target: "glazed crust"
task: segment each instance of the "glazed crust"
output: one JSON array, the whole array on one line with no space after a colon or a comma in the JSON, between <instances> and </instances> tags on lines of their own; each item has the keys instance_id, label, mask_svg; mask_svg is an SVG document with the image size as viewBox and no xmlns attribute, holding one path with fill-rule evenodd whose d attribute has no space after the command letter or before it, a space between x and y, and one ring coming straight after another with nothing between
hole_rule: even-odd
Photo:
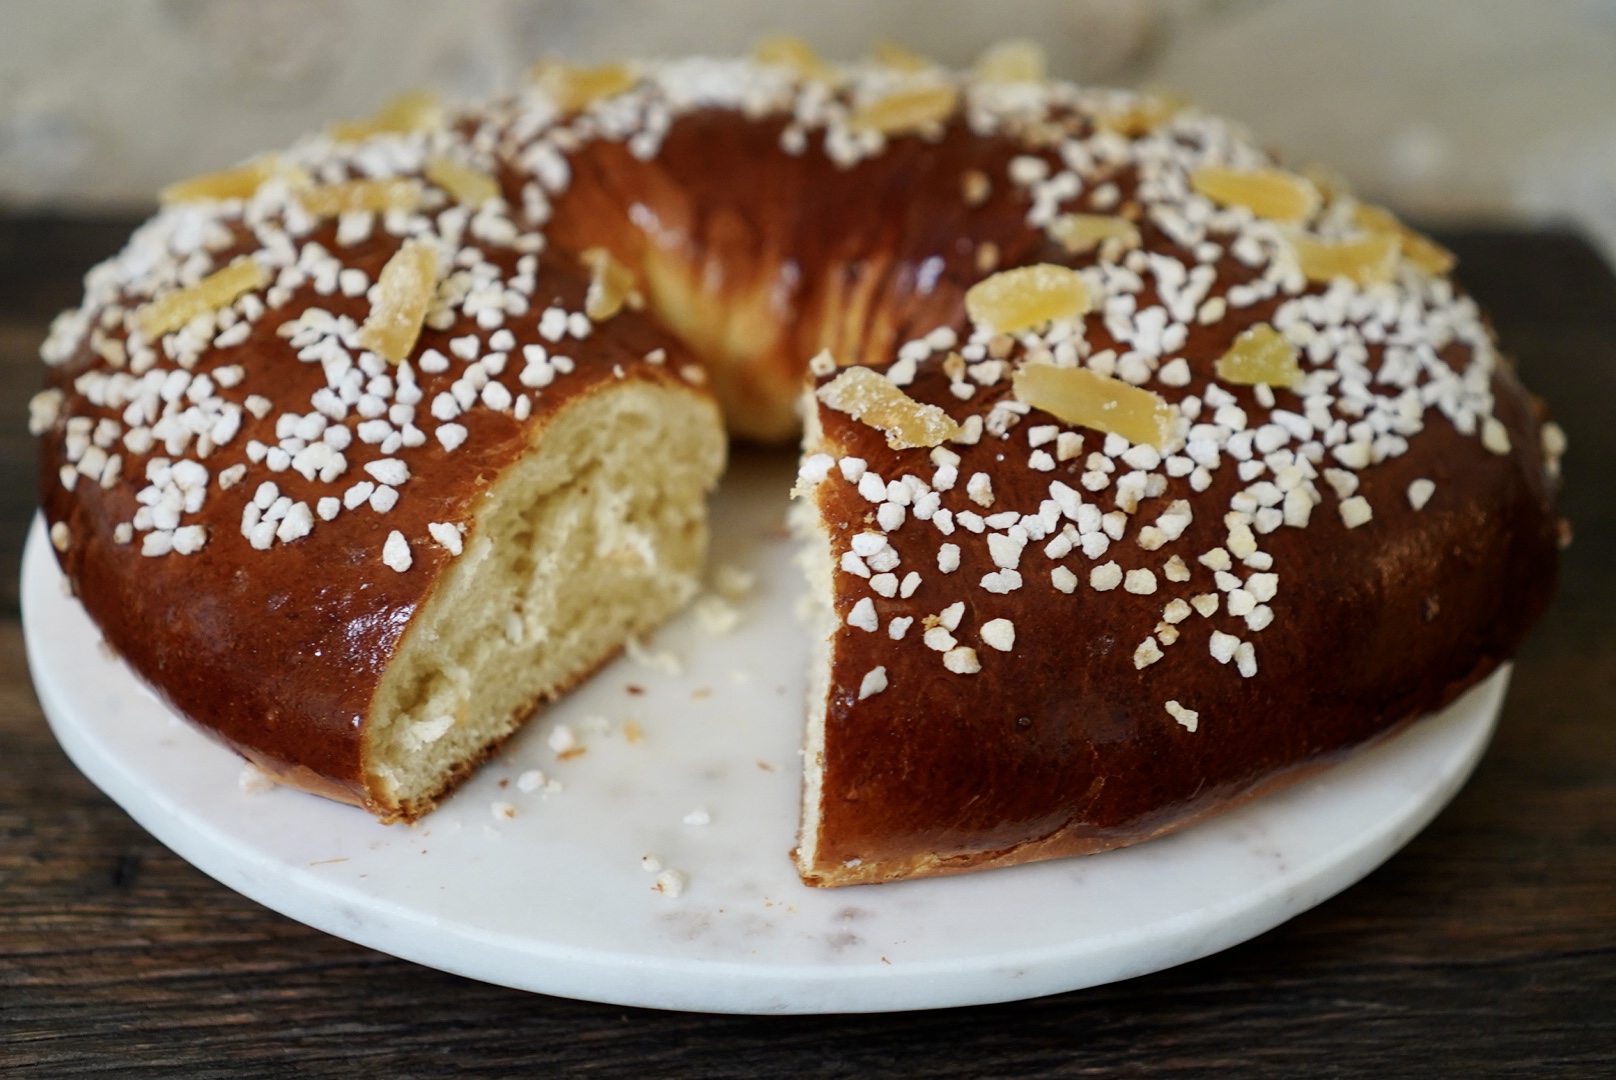
<instances>
[{"instance_id":1,"label":"glazed crust","mask_svg":"<svg viewBox=\"0 0 1616 1080\"><path fill-rule=\"evenodd\" d=\"M585 251L603 247L633 274L647 310L623 312L567 346L578 371L537 395L525 422L499 410L467 409L465 443L451 454L432 441L415 450L408 493L389 514L357 514L265 551L249 546L239 522L260 474L202 508L209 544L193 555L149 558L113 533L131 518L149 454L130 454L122 482L63 484L68 435L57 417L44 430L43 504L69 578L111 644L180 711L287 783L380 810L366 786L362 736L380 678L449 559L437 545L414 543L414 573L392 573L378 559L390 530L421 538L429 523L471 520L475 501L561 408L628 378L700 395L688 362L705 363L733 435L773 441L793 436L806 358L827 348L839 363L885 366L910 342L946 327L966 341L965 292L994 270L1043 262L1088 269L1116 256L1071 251L1051 238L1031 179L1062 169L1064 139L1100 133L1100 116L1076 88L1056 87L1046 113L1013 102L993 124L961 115L876 140L877 150L845 153L837 118L803 125L791 81L744 65L736 80L777 88L767 108L681 104L649 151L589 111L574 121L547 103L504 102L460 118L458 133L493 165L502 199L545 243L531 306L586 307ZM853 534L881 528L923 579L908 596L872 595L866 577L837 572L827 701L818 828L804 880L822 886L943 873L1100 850L1153 837L1314 770L1442 705L1506 660L1547 604L1554 585L1557 529L1539 416L1507 365L1491 372L1489 415L1508 433L1509 452L1490 452L1433 410L1407 450L1358 472L1374 521L1350 530L1327 489L1307 529L1281 528L1261 538L1281 583L1253 676L1209 657L1213 630L1246 633L1232 616L1190 616L1158 660L1139 667L1134 648L1161 624L1166 595L1089 589L1090 560L1068 559L1083 582L1071 593L1049 587L1054 560L1028 544L1022 566L1027 587L990 595L975 584L996 568L983 545L958 535L959 568L938 574L940 530L878 526L873 503L835 469L812 495L835 560L850 552ZM246 371L233 402L262 386L303 402L322 385L319 365L292 362L276 326L312 303L363 321L369 301L300 288L260 319L244 344L203 351L196 374L239 363ZM1034 410L1007 431L959 445L959 510L967 475L990 475L997 507L1036 512L1055 479L1075 488L1104 435L1089 431L1083 456L1030 469L1026 431L1058 420ZM1196 556L1225 543L1224 511L1247 481L1225 467L1198 490L1177 474L1148 505L1188 499L1196 514L1173 548L1146 557L1130 531L1107 556L1129 571L1181 552L1191 577L1174 587L1184 594L1219 591ZM1149 214L1136 161L1118 150L1132 135L1114 134L1059 206L1137 222L1143 253L1189 255ZM1269 294L1193 324L1174 353L1189 365L1184 382L1150 387L1174 404L1216 382L1215 363L1244 329L1272 319L1291 294ZM855 459L885 478L932 474L926 449L892 450L880 430L821 406L814 452ZM1016 625L1008 654L980 647L981 671L959 675L918 642L922 620L958 600L971 634L991 617ZM1007 377L959 397L942 348L924 358L905 391L963 421L1012 395ZM81 374L116 368L87 336L51 372L61 417L115 417L76 388ZM373 282L399 242L388 235L346 244L329 221L311 236ZM214 473L246 461L245 440L275 444L274 416L252 419L206 463ZM1217 269L1220 296L1262 274L1220 246L1202 262ZM900 616L916 619L907 641L847 626L864 599L884 629ZM480 329L465 312L451 326L425 330L414 355ZM1252 165L1259 153L1193 126L1183 136ZM677 99L684 76L670 67L633 92ZM1121 347L1098 312L1088 320L1090 351ZM418 375L425 403L450 390L453 372ZM327 494L285 471L274 478L294 500ZM1253 417L1270 409L1249 385L1224 388ZM539 340L531 316L510 321L515 353ZM1440 356L1456 372L1474 361L1470 344L1450 342ZM1417 511L1405 494L1416 479L1434 482L1434 495ZM509 276L517 256L489 243L487 256ZM1199 713L1194 731L1164 709L1170 700ZM515 362L496 378L515 396L523 392ZM349 455L356 468L381 453L356 442ZM894 692L863 693L876 666ZM1303 409L1295 394L1276 389L1277 408ZM1145 285L1138 308L1164 300ZM991 86L973 108L993 112Z\"/></svg>"},{"instance_id":2,"label":"glazed crust","mask_svg":"<svg viewBox=\"0 0 1616 1080\"><path fill-rule=\"evenodd\" d=\"M1538 419L1514 375L1504 370L1494 381L1498 413L1520 451L1508 457L1489 455L1443 420L1432 420L1412 451L1363 473L1360 491L1376 509L1371 524L1349 531L1330 505L1319 508L1307 529L1280 529L1263 539L1281 583L1273 627L1259 636L1260 671L1247 679L1207 655L1212 630L1245 633L1234 618L1190 616L1160 661L1139 670L1131 655L1162 619L1163 596L1094 591L1084 582L1069 596L1048 588L1051 561L1029 548L1021 567L1028 586L1005 595L988 595L973 586L995 568L982 546L961 542L960 567L951 576L928 575L910 599L875 599L880 624L965 601L964 628L1007 617L1017 628L1013 652L985 657L983 672L967 677L947 672L928 648L844 626L864 583L839 573L832 678L824 746L824 798L813 882L828 885L934 875L1098 851L1146 840L1292 781L1445 705L1510 657L1551 600L1556 576L1558 530L1537 444ZM883 477L926 469L924 451L890 451L880 433L837 412L821 408L824 451L863 459ZM854 534L871 528L874 508L851 486L831 481L818 488L818 505L839 561ZM992 473L999 505L1036 507L1054 478L1076 486L1081 463L1051 474L1001 467ZM930 528L904 534L904 565L932 568L945 537ZM1225 542L1223 523L1216 514L1201 514L1176 550L1204 552ZM977 447L959 447L962 477L1007 447L989 438ZM946 403L946 378L924 371L911 389L918 400ZM1241 482L1226 470L1196 505L1225 506ZM1162 562L1131 544L1113 544L1110 554L1126 570ZM879 664L895 691L858 699L861 679ZM1419 477L1437 482L1431 502L1416 512L1404 494ZM1189 593L1216 592L1211 571L1190 558ZM1163 706L1170 699L1199 712L1198 731L1188 733ZM1192 495L1184 481L1173 481L1163 502ZM1052 420L1034 411L1024 426Z\"/></svg>"},{"instance_id":3,"label":"glazed crust","mask_svg":"<svg viewBox=\"0 0 1616 1080\"><path fill-rule=\"evenodd\" d=\"M139 483L126 481L107 489L84 478L70 492L59 482L65 432L59 424L42 435L43 508L47 523L66 523L74 542L58 555L69 582L110 645L179 712L286 784L393 816L367 787L363 733L381 675L453 557L431 541L412 544L412 573L394 573L379 556L390 531L424 540L431 522L468 521L494 479L529 449L553 416L583 398L635 379L706 397L676 373L689 354L634 313L623 312L606 332L566 343L577 370L538 395L528 420L482 408L459 416L469 435L452 453L435 441L415 449L407 497L385 514L363 512L266 551L252 549L240 527L242 510L262 476L211 499L196 520L210 532L207 547L187 557L146 558L137 543L115 543L114 526L133 517ZM318 365L293 362L275 327L311 304L364 318L365 300L315 295L310 290L263 320L246 344L212 353L195 368L198 375L231 364L247 371L234 399L272 387L278 401L304 401L324 383ZM588 279L560 258L546 262L534 294L541 307L554 299L571 312L582 309ZM107 366L85 349L51 372L51 385L65 393L64 414L117 416L116 410L99 409L74 390L75 379L87 370ZM274 414L258 420L247 414L240 436L207 459L215 473L245 462L248 439L275 443ZM289 470L272 476L283 494L312 502L333 489ZM347 259L375 274L398 244L381 240ZM425 330L420 347L448 351L450 340L474 328L467 320L445 331ZM450 386L454 373L418 375L426 402ZM347 451L354 473L382 453L357 441ZM445 791L498 748L493 744L447 779ZM524 392L514 363L498 379L514 393ZM125 468L137 480L160 448ZM522 331L518 346L541 341L531 326ZM672 359L656 365L644 357L659 348Z\"/></svg>"}]
</instances>

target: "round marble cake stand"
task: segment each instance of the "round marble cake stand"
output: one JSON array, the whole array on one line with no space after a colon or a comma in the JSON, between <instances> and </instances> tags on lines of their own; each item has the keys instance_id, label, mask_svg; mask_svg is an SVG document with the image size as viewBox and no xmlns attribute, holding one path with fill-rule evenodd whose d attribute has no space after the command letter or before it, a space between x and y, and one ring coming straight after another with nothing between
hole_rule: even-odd
<instances>
[{"instance_id":1,"label":"round marble cake stand","mask_svg":"<svg viewBox=\"0 0 1616 1080\"><path fill-rule=\"evenodd\" d=\"M623 1005L757 1014L908 1010L1016 1000L1125 979L1202 957L1260 934L1356 882L1410 839L1459 789L1487 745L1508 681L1502 670L1443 711L1340 766L1180 833L1118 852L946 879L820 891L800 885L788 856L797 826L799 728L808 640L792 609L802 588L781 523L790 459L742 455L715 502L715 560L756 571L757 587L739 604L740 624L719 635L689 612L664 629L637 660L624 657L542 716L448 802L416 827L381 826L361 811L283 788L252 790L238 758L182 722L104 648L80 606L67 596L41 523L36 520L25 552L22 589L27 652L39 697L57 738L76 766L160 841L222 883L282 914L345 939L432 967L515 988ZM549 743L557 724L568 724L585 752L561 759ZM658 890L648 854L686 879L680 895ZM551 782L533 791L535 769Z\"/></svg>"}]
</instances>

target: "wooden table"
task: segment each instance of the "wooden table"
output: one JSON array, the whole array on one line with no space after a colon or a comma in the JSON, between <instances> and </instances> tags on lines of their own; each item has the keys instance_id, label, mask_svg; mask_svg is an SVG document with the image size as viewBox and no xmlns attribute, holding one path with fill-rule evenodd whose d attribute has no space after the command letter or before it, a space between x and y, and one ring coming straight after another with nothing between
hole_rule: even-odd
<instances>
[{"instance_id":1,"label":"wooden table","mask_svg":"<svg viewBox=\"0 0 1616 1080\"><path fill-rule=\"evenodd\" d=\"M34 503L34 450L23 431L27 399L39 379L35 351L53 312L76 301L83 269L119 246L131 223L0 218L0 367L6 415L0 439L0 1065L35 1077L140 1072L163 1076L265 1075L406 1077L446 1074L652 1076L920 1076L1219 1075L1234 1076L1616 1076L1616 593L1616 279L1583 242L1563 234L1474 232L1451 236L1464 279L1490 308L1507 347L1571 435L1565 507L1577 530L1558 602L1521 655L1499 734L1471 783L1427 831L1360 885L1259 939L1197 963L1129 982L1023 1003L916 1014L782 1018L683 1015L597 1005L519 993L415 966L300 926L225 889L165 850L77 773L54 743L29 686L17 609L17 558Z\"/></svg>"}]
</instances>

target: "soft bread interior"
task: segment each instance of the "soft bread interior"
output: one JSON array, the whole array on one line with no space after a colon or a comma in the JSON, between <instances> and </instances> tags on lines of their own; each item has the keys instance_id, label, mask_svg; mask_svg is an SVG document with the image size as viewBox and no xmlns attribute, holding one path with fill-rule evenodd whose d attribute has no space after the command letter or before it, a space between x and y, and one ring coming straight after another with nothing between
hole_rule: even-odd
<instances>
[{"instance_id":1,"label":"soft bread interior","mask_svg":"<svg viewBox=\"0 0 1616 1080\"><path fill-rule=\"evenodd\" d=\"M726 443L714 404L695 393L650 382L626 382L573 401L538 431L532 449L491 485L464 540L464 551L448 566L430 599L417 614L377 690L367 731L366 772L376 811L393 818L414 819L520 726L540 701L559 695L614 655L627 637L649 631L688 601L698 587L706 545L706 498L723 466Z\"/></svg>"},{"instance_id":2,"label":"soft bread interior","mask_svg":"<svg viewBox=\"0 0 1616 1080\"><path fill-rule=\"evenodd\" d=\"M823 527L815 492L809 489L793 502L787 518L791 529L801 544L797 559L809 586L800 611L808 625L812 652L808 670L803 748L803 793L800 831L795 862L806 881L816 877L817 847L823 790L823 772L826 717L831 680L832 642L837 623L834 605L834 566L830 536ZM816 400L805 394L803 413L805 417L804 458L817 451L820 440Z\"/></svg>"}]
</instances>

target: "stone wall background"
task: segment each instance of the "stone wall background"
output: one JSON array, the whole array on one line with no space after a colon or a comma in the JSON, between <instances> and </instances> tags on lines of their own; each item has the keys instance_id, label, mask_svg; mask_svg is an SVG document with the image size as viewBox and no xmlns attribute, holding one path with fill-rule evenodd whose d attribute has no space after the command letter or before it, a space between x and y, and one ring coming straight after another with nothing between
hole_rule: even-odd
<instances>
[{"instance_id":1,"label":"stone wall background","mask_svg":"<svg viewBox=\"0 0 1616 1080\"><path fill-rule=\"evenodd\" d=\"M164 182L235 161L338 117L364 115L396 91L427 84L454 95L480 95L513 83L530 61L548 52L586 60L638 54L734 53L774 29L802 34L829 56L855 57L882 36L957 65L1001 38L1024 35L1044 44L1056 74L1088 81L1167 87L1244 121L1292 161L1328 161L1366 193L1424 221L1496 219L1575 222L1616 258L1616 0L811 0L0 0L0 208L113 211L144 207Z\"/></svg>"}]
</instances>

